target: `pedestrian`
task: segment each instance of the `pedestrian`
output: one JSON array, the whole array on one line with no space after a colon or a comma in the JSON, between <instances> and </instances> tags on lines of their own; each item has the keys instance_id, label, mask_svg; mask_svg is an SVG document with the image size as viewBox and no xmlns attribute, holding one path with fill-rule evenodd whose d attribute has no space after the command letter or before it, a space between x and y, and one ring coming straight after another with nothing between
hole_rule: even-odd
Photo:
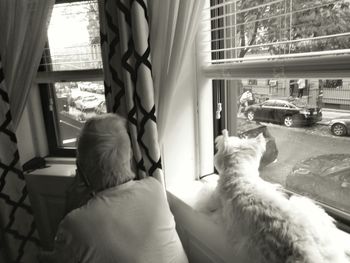
<instances>
[{"instance_id":1,"label":"pedestrian","mask_svg":"<svg viewBox=\"0 0 350 263\"><path fill-rule=\"evenodd\" d=\"M115 114L103 114L87 120L78 139L77 150L77 175L85 184L91 198L80 207L68 213L59 225L56 236L53 251L39 255L40 262L55 262L110 263L114 262L133 263L149 262L162 263L189 263L175 228L175 221L168 204L163 186L155 178L150 177L140 180L134 180L135 176L131 165L133 158L132 150L125 119Z\"/></svg>"},{"instance_id":2,"label":"pedestrian","mask_svg":"<svg viewBox=\"0 0 350 263\"><path fill-rule=\"evenodd\" d=\"M244 112L245 108L249 105L249 101L252 101L253 99L253 95L251 91L249 90L248 90L244 92L241 96L239 100L239 106L238 113L240 114Z\"/></svg>"},{"instance_id":3,"label":"pedestrian","mask_svg":"<svg viewBox=\"0 0 350 263\"><path fill-rule=\"evenodd\" d=\"M294 87L294 85L298 82L294 80L290 80L289 83L289 96L292 97L293 97Z\"/></svg>"}]
</instances>

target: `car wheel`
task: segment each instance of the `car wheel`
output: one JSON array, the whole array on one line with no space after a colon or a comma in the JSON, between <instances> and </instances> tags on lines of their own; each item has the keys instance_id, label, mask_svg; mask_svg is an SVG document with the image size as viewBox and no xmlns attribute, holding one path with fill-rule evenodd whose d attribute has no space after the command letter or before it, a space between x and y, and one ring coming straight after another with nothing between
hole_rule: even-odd
<instances>
[{"instance_id":1,"label":"car wheel","mask_svg":"<svg viewBox=\"0 0 350 263\"><path fill-rule=\"evenodd\" d=\"M334 135L338 136L342 136L346 135L347 131L345 126L342 124L340 123L336 123L332 125L331 130Z\"/></svg>"},{"instance_id":2,"label":"car wheel","mask_svg":"<svg viewBox=\"0 0 350 263\"><path fill-rule=\"evenodd\" d=\"M250 110L250 111L247 112L247 119L251 121L254 120L255 116L254 112Z\"/></svg>"},{"instance_id":3,"label":"car wheel","mask_svg":"<svg viewBox=\"0 0 350 263\"><path fill-rule=\"evenodd\" d=\"M290 127L293 126L294 122L292 116L287 116L285 117L283 122L286 127Z\"/></svg>"}]
</instances>

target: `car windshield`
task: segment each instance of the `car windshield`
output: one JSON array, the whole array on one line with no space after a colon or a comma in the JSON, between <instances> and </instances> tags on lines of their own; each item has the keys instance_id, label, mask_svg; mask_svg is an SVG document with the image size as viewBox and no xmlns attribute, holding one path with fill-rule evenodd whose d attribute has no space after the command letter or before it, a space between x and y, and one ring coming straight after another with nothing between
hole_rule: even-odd
<instances>
[{"instance_id":1,"label":"car windshield","mask_svg":"<svg viewBox=\"0 0 350 263\"><path fill-rule=\"evenodd\" d=\"M263 105L266 106L274 106L275 105L275 101L269 101L271 100L264 102Z\"/></svg>"}]
</instances>

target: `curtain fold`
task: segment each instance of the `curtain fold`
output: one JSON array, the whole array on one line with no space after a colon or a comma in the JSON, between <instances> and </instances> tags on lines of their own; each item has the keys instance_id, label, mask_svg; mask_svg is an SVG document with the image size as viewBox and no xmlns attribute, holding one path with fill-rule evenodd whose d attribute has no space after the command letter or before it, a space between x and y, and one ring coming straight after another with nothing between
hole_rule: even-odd
<instances>
[{"instance_id":1,"label":"curtain fold","mask_svg":"<svg viewBox=\"0 0 350 263\"><path fill-rule=\"evenodd\" d=\"M13 125L16 130L19 122L24 109L32 82L36 75L45 43L46 39L46 32L53 5L55 0L29 0L25 1L21 0L0 0L0 31L1 35L0 42L0 53L2 56L3 69L7 85L9 97L11 104L11 110Z\"/></svg>"},{"instance_id":2,"label":"curtain fold","mask_svg":"<svg viewBox=\"0 0 350 263\"><path fill-rule=\"evenodd\" d=\"M157 108L158 130L160 142L162 142L168 123L169 111L171 108L174 95L177 89L177 82L182 72L184 60L191 48L195 37L202 10L205 0L151 0L149 3L150 29L151 55L153 67L153 73L155 96L155 103Z\"/></svg>"},{"instance_id":3,"label":"curtain fold","mask_svg":"<svg viewBox=\"0 0 350 263\"><path fill-rule=\"evenodd\" d=\"M153 176L164 183L158 139L157 123L156 116L156 108L154 102L154 92L150 54L148 14L147 0L103 0L99 2L102 56L104 69L104 76L107 110L110 112L115 112L127 118L129 126L130 135L132 142L137 169L138 178L142 178L146 176Z\"/></svg>"},{"instance_id":4,"label":"curtain fold","mask_svg":"<svg viewBox=\"0 0 350 263\"><path fill-rule=\"evenodd\" d=\"M0 258L5 259L10 262L20 262L31 263L37 262L36 256L40 245L30 204L28 198L26 186L21 167L15 131L23 111L27 96L39 64L46 38L46 28L55 0L30 0L24 1L18 0L0 0L0 121L0 224L2 237L0 238L3 242L0 246Z\"/></svg>"}]
</instances>

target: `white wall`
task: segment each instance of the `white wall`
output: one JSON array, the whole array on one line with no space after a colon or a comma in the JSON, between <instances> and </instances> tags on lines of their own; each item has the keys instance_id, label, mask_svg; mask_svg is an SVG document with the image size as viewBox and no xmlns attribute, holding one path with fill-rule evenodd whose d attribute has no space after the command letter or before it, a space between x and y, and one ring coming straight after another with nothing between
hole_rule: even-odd
<instances>
[{"instance_id":1,"label":"white wall","mask_svg":"<svg viewBox=\"0 0 350 263\"><path fill-rule=\"evenodd\" d=\"M21 163L23 164L34 157L45 157L48 153L48 149L47 140L44 123L41 104L39 91L39 87L34 83L30 92L27 104L25 108L18 127L17 126L16 134L18 142L18 148L19 150Z\"/></svg>"},{"instance_id":2,"label":"white wall","mask_svg":"<svg viewBox=\"0 0 350 263\"><path fill-rule=\"evenodd\" d=\"M163 166L167 185L172 185L177 182L182 182L188 180L193 180L196 173L196 142L195 138L196 126L196 120L195 116L196 112L196 102L195 91L197 83L196 82L196 64L194 46L189 53L184 62L185 63L183 73L178 80L177 89L172 106L169 112L169 120L164 139L164 143L161 147L163 160Z\"/></svg>"},{"instance_id":3,"label":"white wall","mask_svg":"<svg viewBox=\"0 0 350 263\"><path fill-rule=\"evenodd\" d=\"M28 107L26 107L23 113L21 120L17 129L16 134L18 142L18 146L20 157L21 163L23 164L27 161L34 157L35 153L35 149L32 138L32 130L29 119L28 112Z\"/></svg>"}]
</instances>

